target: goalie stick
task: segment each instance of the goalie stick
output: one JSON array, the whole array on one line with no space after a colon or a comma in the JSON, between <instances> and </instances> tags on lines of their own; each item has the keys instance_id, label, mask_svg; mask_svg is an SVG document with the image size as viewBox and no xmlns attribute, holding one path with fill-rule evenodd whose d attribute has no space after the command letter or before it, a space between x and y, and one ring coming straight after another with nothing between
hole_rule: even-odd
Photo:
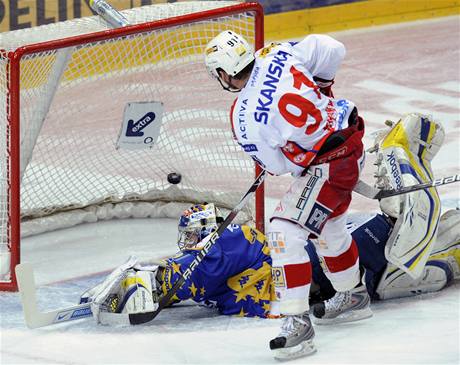
<instances>
[{"instance_id":1,"label":"goalie stick","mask_svg":"<svg viewBox=\"0 0 460 365\"><path fill-rule=\"evenodd\" d=\"M25 321L27 326L32 329L60 323L92 316L92 313L90 303L86 303L46 312L41 312L38 308L36 294L36 289L32 264L28 263L21 263L16 266L15 270L24 313Z\"/></svg>"},{"instance_id":2,"label":"goalie stick","mask_svg":"<svg viewBox=\"0 0 460 365\"><path fill-rule=\"evenodd\" d=\"M266 172L263 169L245 195L241 199L239 203L233 208L222 223L217 230L211 233L210 237L201 249L199 253L184 272L180 278L165 295L160 298L158 308L154 311L150 312L129 314L129 320L131 324L135 325L149 322L155 318L169 303L171 299L191 275L196 268L207 254L216 241L218 240L223 232L230 224L245 205L252 195L264 181Z\"/></svg>"},{"instance_id":3,"label":"goalie stick","mask_svg":"<svg viewBox=\"0 0 460 365\"><path fill-rule=\"evenodd\" d=\"M460 173L455 175L449 176L442 178L436 179L432 181L424 183L416 184L411 186L407 186L400 189L387 189L389 190L375 188L360 180L354 189L354 192L371 199L381 199L397 195L405 194L419 190L448 184L460 181Z\"/></svg>"},{"instance_id":4,"label":"goalie stick","mask_svg":"<svg viewBox=\"0 0 460 365\"><path fill-rule=\"evenodd\" d=\"M61 308L46 312L41 312L38 307L37 300L33 266L31 263L21 263L17 265L15 270L18 283L18 287L21 298L26 326L32 329L84 318L92 317L91 303L83 303L76 305ZM129 319L127 314L122 316L119 313L115 318L110 312L103 315L114 323L124 325L129 325ZM169 255L148 259L148 264L158 263L163 259L173 256L174 252Z\"/></svg>"}]
</instances>

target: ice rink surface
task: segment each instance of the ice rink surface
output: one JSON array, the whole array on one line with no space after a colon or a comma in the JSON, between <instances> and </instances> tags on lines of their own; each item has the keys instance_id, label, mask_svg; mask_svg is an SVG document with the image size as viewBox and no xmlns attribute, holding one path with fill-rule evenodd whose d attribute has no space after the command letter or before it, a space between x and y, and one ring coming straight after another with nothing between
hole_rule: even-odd
<instances>
[{"instance_id":1,"label":"ice rink surface","mask_svg":"<svg viewBox=\"0 0 460 365\"><path fill-rule=\"evenodd\" d=\"M31 331L25 326L18 293L0 293L1 322L0 343L0 364L276 364L268 349L268 341L278 333L280 321L220 316L211 310L186 303L178 307L164 310L153 323L137 327L105 327L96 325L90 318ZM448 17L439 19L336 33L335 37L344 42L347 48L347 56L336 78L335 95L353 100L367 123L365 142L368 147L372 142L371 133L382 127L385 119L397 120L404 113L413 111L431 115L442 123L446 131L445 143L433 162L434 173L438 177L460 173L460 17ZM361 322L330 327L315 326L317 351L315 355L290 362L300 364L460 364L460 282L438 293L410 298L373 303L374 317ZM117 266L131 254L141 257L159 257L175 252L177 221L170 219L141 220L133 219L88 224L23 239L22 261L32 262L36 269L40 307L45 310L76 304L81 292L98 282L102 277L101 273ZM439 189L444 209L456 208L460 201L459 185L450 185ZM352 204L352 212L357 213L378 209L376 204L356 196ZM367 162L363 179L372 183L372 155Z\"/></svg>"}]
</instances>

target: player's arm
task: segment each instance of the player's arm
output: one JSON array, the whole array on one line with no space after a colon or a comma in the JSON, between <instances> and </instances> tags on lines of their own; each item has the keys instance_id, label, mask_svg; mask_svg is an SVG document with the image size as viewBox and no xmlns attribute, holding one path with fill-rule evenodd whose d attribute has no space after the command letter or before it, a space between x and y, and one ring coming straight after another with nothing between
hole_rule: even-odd
<instances>
[{"instance_id":1,"label":"player's arm","mask_svg":"<svg viewBox=\"0 0 460 365\"><path fill-rule=\"evenodd\" d=\"M332 96L331 87L334 81L335 76L346 53L345 47L342 43L327 35L315 34L311 34L301 41L292 45L292 51L294 56L301 61L304 65L312 74L316 83L324 94L328 96Z\"/></svg>"}]
</instances>

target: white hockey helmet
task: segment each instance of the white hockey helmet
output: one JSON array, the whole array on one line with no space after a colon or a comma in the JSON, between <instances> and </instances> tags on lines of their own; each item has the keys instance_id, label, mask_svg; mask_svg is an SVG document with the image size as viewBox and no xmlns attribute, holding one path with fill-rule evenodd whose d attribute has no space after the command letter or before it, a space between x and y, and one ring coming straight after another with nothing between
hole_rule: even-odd
<instances>
[{"instance_id":1,"label":"white hockey helmet","mask_svg":"<svg viewBox=\"0 0 460 365\"><path fill-rule=\"evenodd\" d=\"M222 32L208 43L205 50L205 64L210 75L218 79L220 78L218 71L220 68L230 76L234 77L255 59L253 50L247 41L240 35L230 30L227 30Z\"/></svg>"},{"instance_id":2,"label":"white hockey helmet","mask_svg":"<svg viewBox=\"0 0 460 365\"><path fill-rule=\"evenodd\" d=\"M178 246L180 250L192 249L207 236L218 228L218 224L223 221L219 211L213 203L205 203L203 204L198 204L191 207L183 212L179 220L178 231Z\"/></svg>"}]
</instances>

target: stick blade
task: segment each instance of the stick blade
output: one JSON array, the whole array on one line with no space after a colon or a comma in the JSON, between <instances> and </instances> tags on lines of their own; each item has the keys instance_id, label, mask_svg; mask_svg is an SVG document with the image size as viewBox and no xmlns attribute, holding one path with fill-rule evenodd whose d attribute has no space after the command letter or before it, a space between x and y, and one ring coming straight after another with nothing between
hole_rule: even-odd
<instances>
[{"instance_id":1,"label":"stick blade","mask_svg":"<svg viewBox=\"0 0 460 365\"><path fill-rule=\"evenodd\" d=\"M26 325L32 329L70 321L84 318L92 316L91 305L90 303L84 303L68 307L45 312L39 311L37 303L36 290L33 266L29 263L21 263L16 266L16 273L24 314Z\"/></svg>"},{"instance_id":2,"label":"stick blade","mask_svg":"<svg viewBox=\"0 0 460 365\"><path fill-rule=\"evenodd\" d=\"M36 328L41 327L40 322L36 320L39 316L36 299L36 290L34 277L34 273L32 264L28 263L21 263L16 266L15 270L21 299L26 325L30 328Z\"/></svg>"}]
</instances>

